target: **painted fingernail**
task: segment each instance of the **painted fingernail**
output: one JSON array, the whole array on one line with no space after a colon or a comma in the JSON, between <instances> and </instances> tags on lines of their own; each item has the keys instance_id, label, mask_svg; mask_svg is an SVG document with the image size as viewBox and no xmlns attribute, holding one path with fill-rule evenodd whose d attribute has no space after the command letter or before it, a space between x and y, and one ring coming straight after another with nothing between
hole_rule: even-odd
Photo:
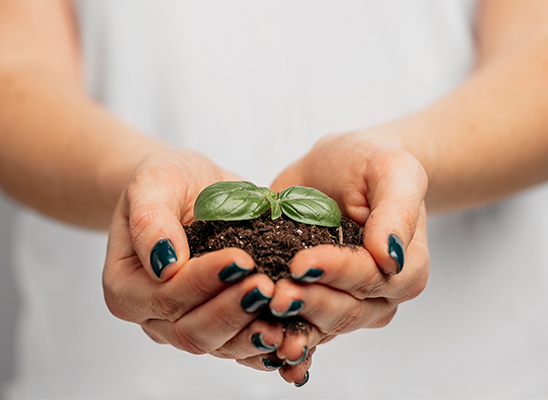
<instances>
[{"instance_id":1,"label":"painted fingernail","mask_svg":"<svg viewBox=\"0 0 548 400\"><path fill-rule=\"evenodd\" d=\"M251 313L255 313L262 310L267 306L271 299L271 297L266 296L260 291L258 287L256 287L244 296L241 302L241 306L246 312Z\"/></svg>"},{"instance_id":2,"label":"painted fingernail","mask_svg":"<svg viewBox=\"0 0 548 400\"><path fill-rule=\"evenodd\" d=\"M324 274L324 271L320 269L314 268L309 268L306 273L300 276L295 276L297 275L291 274L291 275L293 279L301 282L310 283L316 282L321 279Z\"/></svg>"},{"instance_id":3,"label":"painted fingernail","mask_svg":"<svg viewBox=\"0 0 548 400\"><path fill-rule=\"evenodd\" d=\"M299 383L294 383L294 386L299 387L301 387L305 385L309 380L309 374L308 370L305 374L305 378L303 382Z\"/></svg>"},{"instance_id":4,"label":"painted fingernail","mask_svg":"<svg viewBox=\"0 0 548 400\"><path fill-rule=\"evenodd\" d=\"M284 361L276 362L272 360L269 358L262 358L261 360L265 368L269 369L270 370L275 371L282 367L284 365Z\"/></svg>"},{"instance_id":5,"label":"painted fingernail","mask_svg":"<svg viewBox=\"0 0 548 400\"><path fill-rule=\"evenodd\" d=\"M400 238L396 235L392 233L388 238L388 250L389 254L398 264L398 269L396 273L397 275L402 271L404 264L404 257L405 259L404 251L404 247L402 242Z\"/></svg>"},{"instance_id":6,"label":"painted fingernail","mask_svg":"<svg viewBox=\"0 0 548 400\"><path fill-rule=\"evenodd\" d=\"M303 348L303 353L301 357L297 360L295 361L291 361L286 359L285 361L288 365L293 366L297 365L304 361L306 358L308 354L308 348L309 347L305 346Z\"/></svg>"},{"instance_id":7,"label":"painted fingernail","mask_svg":"<svg viewBox=\"0 0 548 400\"><path fill-rule=\"evenodd\" d=\"M258 350L266 352L271 352L277 349L279 345L274 345L272 346L268 345L264 342L262 337L262 333L256 333L252 335L251 340L252 343Z\"/></svg>"},{"instance_id":8,"label":"painted fingernail","mask_svg":"<svg viewBox=\"0 0 548 400\"><path fill-rule=\"evenodd\" d=\"M152 250L150 257L150 261L153 271L159 279L163 271L167 266L177 261L177 257L172 243L169 239L162 239L157 242Z\"/></svg>"},{"instance_id":9,"label":"painted fingernail","mask_svg":"<svg viewBox=\"0 0 548 400\"><path fill-rule=\"evenodd\" d=\"M297 315L301 312L304 307L305 303L301 300L292 300L288 309L282 312L278 312L275 310L271 309L271 313L275 316L281 318L285 317L289 317Z\"/></svg>"},{"instance_id":10,"label":"painted fingernail","mask_svg":"<svg viewBox=\"0 0 548 400\"><path fill-rule=\"evenodd\" d=\"M219 278L222 282L229 283L233 283L238 281L249 273L252 269L246 269L242 268L233 262L222 270L219 274Z\"/></svg>"}]
</instances>

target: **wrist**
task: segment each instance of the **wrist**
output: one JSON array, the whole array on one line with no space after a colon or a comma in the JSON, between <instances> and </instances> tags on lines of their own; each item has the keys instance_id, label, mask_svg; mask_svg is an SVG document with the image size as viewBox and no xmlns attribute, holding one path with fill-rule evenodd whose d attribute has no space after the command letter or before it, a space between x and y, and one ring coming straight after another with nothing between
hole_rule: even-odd
<instances>
[{"instance_id":1,"label":"wrist","mask_svg":"<svg viewBox=\"0 0 548 400\"><path fill-rule=\"evenodd\" d=\"M374 129L378 132L388 141L399 148L409 153L417 159L425 170L428 179L429 195L426 197L431 197L432 190L436 187L439 182L438 176L439 166L437 167L436 153L434 147L435 142L428 137L428 127L416 118L410 117L405 119L399 120L379 127Z\"/></svg>"},{"instance_id":2,"label":"wrist","mask_svg":"<svg viewBox=\"0 0 548 400\"><path fill-rule=\"evenodd\" d=\"M109 214L111 215L120 197L137 167L148 157L152 154L169 148L169 146L157 140L145 136L135 131L129 131L124 142L110 148L103 156L100 162L97 175L98 188L98 192L105 209L109 210Z\"/></svg>"}]
</instances>

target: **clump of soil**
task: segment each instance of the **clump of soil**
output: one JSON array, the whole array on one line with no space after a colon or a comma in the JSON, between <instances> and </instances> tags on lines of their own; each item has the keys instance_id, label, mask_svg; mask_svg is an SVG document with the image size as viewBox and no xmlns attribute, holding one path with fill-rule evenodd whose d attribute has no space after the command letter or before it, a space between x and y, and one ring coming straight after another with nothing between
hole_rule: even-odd
<instances>
[{"instance_id":1,"label":"clump of soil","mask_svg":"<svg viewBox=\"0 0 548 400\"><path fill-rule=\"evenodd\" d=\"M322 244L353 247L360 246L363 241L363 228L350 219L343 217L339 228L330 228L296 222L283 215L275 220L271 220L270 211L255 219L242 221L196 221L184 227L189 244L191 257L201 256L206 253L229 247L236 247L241 248L251 255L256 265L255 273L265 273L275 281L283 278L290 278L289 263L296 253L301 250ZM283 319L284 327L294 330L306 329L308 323L298 316ZM264 313L263 319L273 319L270 313Z\"/></svg>"},{"instance_id":2,"label":"clump of soil","mask_svg":"<svg viewBox=\"0 0 548 400\"><path fill-rule=\"evenodd\" d=\"M283 215L279 218L273 221L268 212L256 219L241 221L196 221L184 227L189 242L191 257L201 256L206 253L229 247L235 247L242 248L251 255L257 266L256 271L267 274L275 281L282 278L289 278L289 263L298 251L321 244L339 245L352 247L361 245L363 230L353 221L343 216L340 228L330 228L296 222Z\"/></svg>"}]
</instances>

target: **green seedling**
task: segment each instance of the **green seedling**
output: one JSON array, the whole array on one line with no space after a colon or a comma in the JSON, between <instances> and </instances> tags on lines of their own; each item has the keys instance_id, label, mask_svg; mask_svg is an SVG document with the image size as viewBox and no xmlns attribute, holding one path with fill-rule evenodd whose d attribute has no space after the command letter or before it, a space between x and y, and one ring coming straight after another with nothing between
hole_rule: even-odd
<instances>
[{"instance_id":1,"label":"green seedling","mask_svg":"<svg viewBox=\"0 0 548 400\"><path fill-rule=\"evenodd\" d=\"M273 221L283 214L296 221L312 225L331 227L339 227L341 222L341 212L336 202L331 198L317 189L300 186L293 186L284 190L278 195L267 187L259 187L250 182L242 181L228 181L215 183L207 187L198 195L194 208L194 216L197 221L212 221L216 220L231 221L247 220L257 218L270 209Z\"/></svg>"}]
</instances>

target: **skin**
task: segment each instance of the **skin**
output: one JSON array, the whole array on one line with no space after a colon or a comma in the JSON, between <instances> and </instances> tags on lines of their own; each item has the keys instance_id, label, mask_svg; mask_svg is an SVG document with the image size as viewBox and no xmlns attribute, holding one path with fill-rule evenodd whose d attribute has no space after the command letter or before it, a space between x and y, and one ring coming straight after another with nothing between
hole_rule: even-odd
<instances>
[{"instance_id":1,"label":"skin","mask_svg":"<svg viewBox=\"0 0 548 400\"><path fill-rule=\"evenodd\" d=\"M365 222L364 251L356 254L321 246L298 253L291 265L291 272L300 277L310 266L326 271L319 284L299 285L287 280L279 281L270 307L278 311L286 310L291 300L302 300L306 303L301 315L316 326L309 335L302 335L299 344L306 343L311 347L329 340L338 334L358 329L384 326L394 316L398 304L419 295L426 284L428 261L424 207L419 196L426 191L425 201L429 212L444 212L480 206L499 200L548 179L548 93L545 89L548 77L548 3L540 1L481 1L478 12L477 47L477 69L463 84L432 107L398 121L368 130L328 136L320 141L307 155L286 169L273 184L274 191L296 184L316 187L336 199L345 214L359 222ZM387 279L379 273L375 265L387 272L395 271L386 255L386 241L390 232L398 233L406 248L406 263L402 273ZM290 367L280 372L288 382L302 382L305 370ZM409 158L411 154L426 171L428 191L420 170ZM277 353L299 353L300 348L289 344ZM375 182L385 184L389 189L377 197ZM241 362L252 366L257 361L252 359ZM405 152L390 150L392 146Z\"/></svg>"},{"instance_id":2,"label":"skin","mask_svg":"<svg viewBox=\"0 0 548 400\"><path fill-rule=\"evenodd\" d=\"M233 285L221 283L217 276L221 269L235 261L242 267L253 268L253 261L245 252L232 248L195 259L188 259L188 246L180 223L190 222L192 205L199 191L209 183L235 177L198 153L177 149L152 139L125 124L89 98L84 89L77 31L70 1L0 0L0 183L4 191L22 203L59 220L96 229L111 229L103 283L108 308L118 317L139 324L152 339L187 351L237 359L239 363L263 370L260 352L250 344L251 334L260 332L268 345L278 344L277 357L292 360L299 358L305 344L311 352L303 364L281 368L280 373L287 382L302 382L316 347L343 332L387 325L401 303L418 295L427 283L426 206L430 213L473 207L496 201L548 179L548 93L545 89L548 77L548 2L494 0L481 2L477 22L477 68L462 85L433 106L404 119L369 130L328 136L280 175L273 184L274 191L297 183L317 187L337 200L345 214L365 225L364 249L355 253L323 246L298 253L290 266L294 275L302 275L310 265L326 271L318 284L297 285L288 279L274 284L268 277L256 275ZM240 299L255 286L273 297L270 308L283 312L294 298L306 301L301 314L314 325L309 334L284 335L279 326L268 326L238 308ZM157 279L148 261L153 244L168 236L173 243L179 258ZM386 252L388 234L397 233L406 247L406 267L396 276L396 263Z\"/></svg>"}]
</instances>

